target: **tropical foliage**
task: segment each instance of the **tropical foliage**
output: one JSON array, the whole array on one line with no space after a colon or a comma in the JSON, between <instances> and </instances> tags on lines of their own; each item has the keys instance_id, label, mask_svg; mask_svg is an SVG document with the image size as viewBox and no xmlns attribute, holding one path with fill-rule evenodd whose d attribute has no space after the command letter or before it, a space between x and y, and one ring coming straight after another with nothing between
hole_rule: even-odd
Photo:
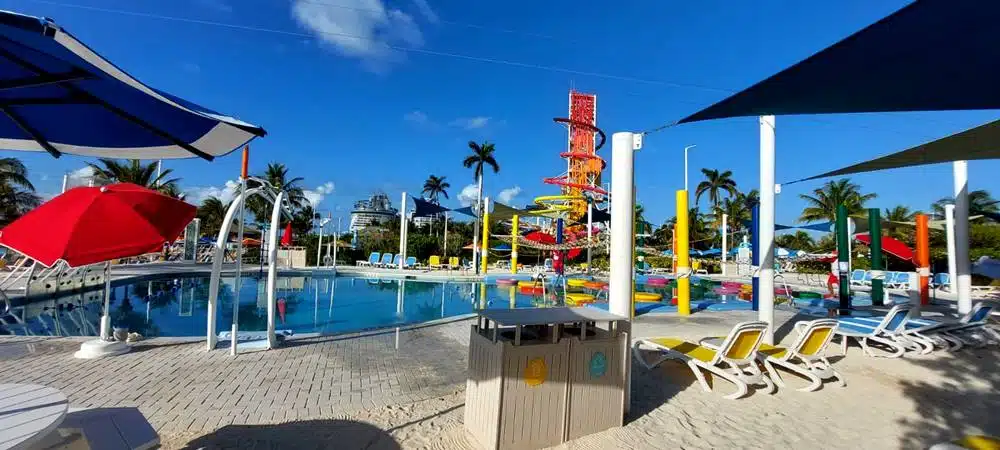
<instances>
[{"instance_id":1,"label":"tropical foliage","mask_svg":"<svg viewBox=\"0 0 1000 450\"><path fill-rule=\"evenodd\" d=\"M1000 213L1000 206L998 206L998 201L991 196L988 191L982 190L975 190L968 193L969 203L969 216L988 214L995 214ZM951 197L945 197L933 203L932 206L933 215L937 218L944 219L944 206L948 204L953 204L955 200Z\"/></svg>"},{"instance_id":2,"label":"tropical foliage","mask_svg":"<svg viewBox=\"0 0 1000 450\"><path fill-rule=\"evenodd\" d=\"M27 169L21 161L15 158L0 158L0 227L4 226L41 204L41 198L36 194L34 185L29 181Z\"/></svg>"},{"instance_id":3,"label":"tropical foliage","mask_svg":"<svg viewBox=\"0 0 1000 450\"><path fill-rule=\"evenodd\" d=\"M169 178L173 171L172 169L165 169L157 176L158 162L153 162L146 164L139 160L118 160L106 158L100 158L97 163L87 164L93 169L95 181L100 184L123 183L130 183L162 192L179 198L180 194L178 187L179 178Z\"/></svg>"},{"instance_id":4,"label":"tropical foliage","mask_svg":"<svg viewBox=\"0 0 1000 450\"><path fill-rule=\"evenodd\" d=\"M481 183L484 172L484 168L488 167L492 169L494 173L498 173L500 169L495 157L495 145L486 141L481 144L471 141L467 144L472 153L463 160L463 167L473 169L474 179Z\"/></svg>"},{"instance_id":5,"label":"tropical foliage","mask_svg":"<svg viewBox=\"0 0 1000 450\"><path fill-rule=\"evenodd\" d=\"M791 250L803 250L809 252L813 251L816 245L816 244L811 235L807 231L799 230L794 233L783 234L775 237L775 245L778 247L782 247Z\"/></svg>"},{"instance_id":6,"label":"tropical foliage","mask_svg":"<svg viewBox=\"0 0 1000 450\"><path fill-rule=\"evenodd\" d=\"M447 177L439 177L431 174L424 183L422 193L425 194L431 203L439 204L439 197L443 195L445 198L449 198L447 191L451 186L446 180Z\"/></svg>"},{"instance_id":7,"label":"tropical foliage","mask_svg":"<svg viewBox=\"0 0 1000 450\"><path fill-rule=\"evenodd\" d=\"M723 194L729 197L735 197L739 192L737 188L736 183L732 178L732 171L728 170L721 172L715 169L709 169L703 168L701 170L706 179L698 184L695 193L696 205L703 194L708 194L708 198L712 208L715 209L719 204L722 199Z\"/></svg>"},{"instance_id":8,"label":"tropical foliage","mask_svg":"<svg viewBox=\"0 0 1000 450\"><path fill-rule=\"evenodd\" d=\"M199 207L197 212L197 216L200 220L200 231L202 235L211 236L217 236L224 221L228 205L224 204L218 197L207 197Z\"/></svg>"},{"instance_id":9,"label":"tropical foliage","mask_svg":"<svg viewBox=\"0 0 1000 450\"><path fill-rule=\"evenodd\" d=\"M898 205L890 209L889 207L884 210L882 220L887 221L883 226L883 234L894 238L900 240L906 239L908 235L913 235L913 227L897 223L900 222L912 222L917 212L909 210L911 209L904 205Z\"/></svg>"},{"instance_id":10,"label":"tropical foliage","mask_svg":"<svg viewBox=\"0 0 1000 450\"><path fill-rule=\"evenodd\" d=\"M276 189L285 192L287 204L296 212L309 204L301 186L303 177L289 177L289 169L282 163L269 163L263 173L252 177L247 183L247 189L258 187L262 184L252 178L264 180ZM247 208L254 216L257 222L261 224L269 222L273 206L271 202L259 196L254 196L246 201Z\"/></svg>"},{"instance_id":11,"label":"tropical foliage","mask_svg":"<svg viewBox=\"0 0 1000 450\"><path fill-rule=\"evenodd\" d=\"M863 217L867 215L865 208L865 203L877 197L875 193L862 194L860 186L845 178L827 182L821 187L814 190L812 194L799 194L800 198L806 201L807 205L803 210L799 218L799 222L835 221L838 205L846 205L848 215L852 217Z\"/></svg>"}]
</instances>

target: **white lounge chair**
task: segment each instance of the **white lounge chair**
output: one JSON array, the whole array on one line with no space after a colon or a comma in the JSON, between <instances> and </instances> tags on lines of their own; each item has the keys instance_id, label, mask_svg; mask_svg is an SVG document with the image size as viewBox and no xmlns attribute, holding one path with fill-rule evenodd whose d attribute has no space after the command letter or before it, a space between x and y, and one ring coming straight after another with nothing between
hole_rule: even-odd
<instances>
[{"instance_id":1,"label":"white lounge chair","mask_svg":"<svg viewBox=\"0 0 1000 450\"><path fill-rule=\"evenodd\" d=\"M905 339L899 332L905 323L911 309L910 305L897 305L892 307L886 315L881 317L877 324L869 324L868 318L856 317L844 317L836 319L839 323L834 335L841 337L842 353L846 355L848 338L852 338L858 341L866 355L878 357L870 348L868 341L876 342L891 347L892 351L888 357L901 357L907 349L923 351L925 347L923 343Z\"/></svg>"},{"instance_id":2,"label":"white lounge chair","mask_svg":"<svg viewBox=\"0 0 1000 450\"><path fill-rule=\"evenodd\" d=\"M368 261L356 261L356 267L372 267L379 262L380 256L380 252L372 252L369 256Z\"/></svg>"},{"instance_id":3,"label":"white lounge chair","mask_svg":"<svg viewBox=\"0 0 1000 450\"><path fill-rule=\"evenodd\" d=\"M705 370L734 384L738 390L724 397L728 399L737 399L748 393L748 386L763 384L769 393L774 393L774 383L761 372L756 363L757 352L767 328L767 322L740 322L731 330L729 334L716 348L712 348L680 339L672 338L651 338L637 340L633 346L634 357L647 369L651 369L667 359L673 359L685 362L692 370L704 391L710 392L711 388L701 370ZM649 364L642 355L642 345L660 351L663 356Z\"/></svg>"},{"instance_id":4,"label":"white lounge chair","mask_svg":"<svg viewBox=\"0 0 1000 450\"><path fill-rule=\"evenodd\" d=\"M865 286L864 282L867 272L860 269L856 269L852 271L849 281L850 286Z\"/></svg>"}]
</instances>

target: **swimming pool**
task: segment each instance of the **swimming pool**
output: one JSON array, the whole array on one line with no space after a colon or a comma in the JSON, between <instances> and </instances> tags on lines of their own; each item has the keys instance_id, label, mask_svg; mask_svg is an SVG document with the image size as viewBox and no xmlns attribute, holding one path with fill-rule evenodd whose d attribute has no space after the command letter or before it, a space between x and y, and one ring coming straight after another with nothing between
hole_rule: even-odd
<instances>
[{"instance_id":1,"label":"swimming pool","mask_svg":"<svg viewBox=\"0 0 1000 450\"><path fill-rule=\"evenodd\" d=\"M513 288L469 282L433 282L408 280L359 278L326 276L281 276L277 283L278 313L277 330L288 330L295 334L313 333L332 334L415 324L472 313L481 307L492 308L551 306L553 296L547 304L540 295L526 295ZM126 327L147 337L205 336L209 277L194 277L135 282L111 288L111 326ZM97 336L103 298L103 289L89 292L15 305L7 315L0 317L0 334L75 336ZM238 322L240 331L262 331L266 329L266 313L265 278L244 277L239 295L234 295L234 278L223 278L220 285L218 331L227 331L231 328L234 299L239 298Z\"/></svg>"}]
</instances>

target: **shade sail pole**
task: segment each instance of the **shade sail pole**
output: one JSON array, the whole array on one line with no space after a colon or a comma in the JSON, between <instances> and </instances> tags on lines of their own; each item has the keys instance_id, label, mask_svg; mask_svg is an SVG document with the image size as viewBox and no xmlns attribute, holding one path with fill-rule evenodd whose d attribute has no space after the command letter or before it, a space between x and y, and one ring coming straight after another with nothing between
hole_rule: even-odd
<instances>
[{"instance_id":1,"label":"shade sail pole","mask_svg":"<svg viewBox=\"0 0 1000 450\"><path fill-rule=\"evenodd\" d=\"M955 161L953 165L955 202L955 264L957 279L951 281L953 286L957 287L958 299L958 309L961 314L970 312L972 308L971 289L971 263L969 253L969 199L968 184L967 161Z\"/></svg>"},{"instance_id":2,"label":"shade sail pole","mask_svg":"<svg viewBox=\"0 0 1000 450\"><path fill-rule=\"evenodd\" d=\"M678 314L682 316L690 316L690 277L691 273L689 253L689 227L688 192L684 190L678 190L675 199L676 211L676 233L673 237L676 243L677 269L677 302Z\"/></svg>"},{"instance_id":3,"label":"shade sail pole","mask_svg":"<svg viewBox=\"0 0 1000 450\"><path fill-rule=\"evenodd\" d=\"M880 213L880 209L871 207L868 211L868 221L870 241L871 259L871 269L872 277L871 284L872 288L871 293L872 301L873 305L880 306L884 305L884 290L885 268L883 259L882 240Z\"/></svg>"},{"instance_id":4,"label":"shade sail pole","mask_svg":"<svg viewBox=\"0 0 1000 450\"><path fill-rule=\"evenodd\" d=\"M728 238L727 234L728 215L723 213L722 217L721 232L722 235L721 272L722 277L727 275L727 271L726 267L727 263L727 248Z\"/></svg>"},{"instance_id":5,"label":"shade sail pole","mask_svg":"<svg viewBox=\"0 0 1000 450\"><path fill-rule=\"evenodd\" d=\"M611 221L609 295L609 311L613 314L623 317L631 318L632 292L632 259L633 251L632 244L634 225L634 202L633 198L634 155L633 144L634 134L629 132L617 132L612 137Z\"/></svg>"},{"instance_id":6,"label":"shade sail pole","mask_svg":"<svg viewBox=\"0 0 1000 450\"><path fill-rule=\"evenodd\" d=\"M775 217L775 116L759 116L760 132L760 208L758 234L759 248L761 252L759 274L759 283L760 291L758 295L759 308L758 315L760 320L766 322L768 326L765 336L765 342L773 345L774 317L773 311L774 303L774 261L773 248Z\"/></svg>"},{"instance_id":7,"label":"shade sail pole","mask_svg":"<svg viewBox=\"0 0 1000 450\"><path fill-rule=\"evenodd\" d=\"M949 290L952 294L957 292L957 268L955 228L955 204L948 204L944 206L947 246L947 252L949 284ZM958 306L961 310L961 305Z\"/></svg>"},{"instance_id":8,"label":"shade sail pole","mask_svg":"<svg viewBox=\"0 0 1000 450\"><path fill-rule=\"evenodd\" d=\"M407 197L406 192L403 192L401 197L400 220L401 220L400 227L400 233L399 237L400 247L398 255L400 262L397 268L401 270L404 268L405 261L404 257L407 245L406 240L406 229L407 219L406 215Z\"/></svg>"}]
</instances>

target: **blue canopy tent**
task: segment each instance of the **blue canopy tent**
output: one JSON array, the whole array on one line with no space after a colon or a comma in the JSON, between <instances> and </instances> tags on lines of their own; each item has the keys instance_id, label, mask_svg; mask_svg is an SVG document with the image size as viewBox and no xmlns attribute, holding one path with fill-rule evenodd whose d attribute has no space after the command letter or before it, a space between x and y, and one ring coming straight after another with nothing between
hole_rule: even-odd
<instances>
[{"instance_id":1,"label":"blue canopy tent","mask_svg":"<svg viewBox=\"0 0 1000 450\"><path fill-rule=\"evenodd\" d=\"M51 20L0 10L0 149L20 151L45 151L55 157L67 154L97 157L138 159L162 159L200 157L207 160L230 153L255 138L266 134L262 128L215 112L145 85L96 53Z\"/></svg>"}]
</instances>

